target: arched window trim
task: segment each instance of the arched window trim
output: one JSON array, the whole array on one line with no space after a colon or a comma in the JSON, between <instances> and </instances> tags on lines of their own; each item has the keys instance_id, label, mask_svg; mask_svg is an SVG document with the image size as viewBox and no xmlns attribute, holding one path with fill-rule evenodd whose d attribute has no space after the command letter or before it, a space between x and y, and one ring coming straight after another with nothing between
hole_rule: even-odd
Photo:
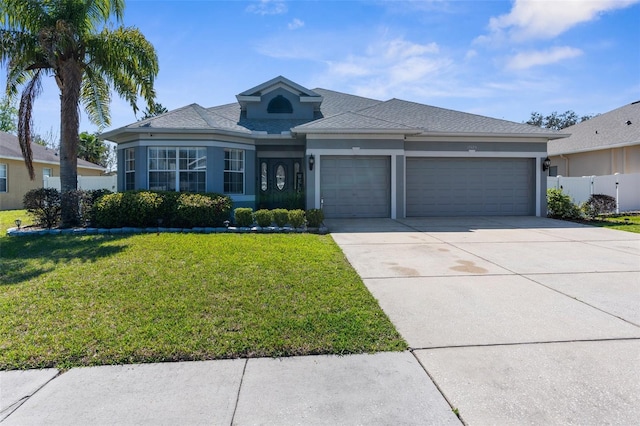
<instances>
[{"instance_id":1,"label":"arched window trim","mask_svg":"<svg viewBox=\"0 0 640 426\"><path fill-rule=\"evenodd\" d=\"M293 108L291 103L288 99L281 95L278 95L270 101L267 108L267 112L271 114L272 113L293 113Z\"/></svg>"}]
</instances>

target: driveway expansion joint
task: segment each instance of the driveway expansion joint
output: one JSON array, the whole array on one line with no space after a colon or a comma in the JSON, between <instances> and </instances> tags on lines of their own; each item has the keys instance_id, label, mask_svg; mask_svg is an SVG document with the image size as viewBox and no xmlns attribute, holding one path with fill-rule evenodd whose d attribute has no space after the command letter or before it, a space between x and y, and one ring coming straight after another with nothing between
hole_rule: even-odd
<instances>
[{"instance_id":1,"label":"driveway expansion joint","mask_svg":"<svg viewBox=\"0 0 640 426\"><path fill-rule=\"evenodd\" d=\"M510 346L521 346L536 345L553 344L598 342L621 341L640 341L640 337L621 337L619 338L584 339L562 340L539 341L523 342L491 343L485 344L448 345L444 346L416 347L410 347L409 350L412 354L416 351L446 349L468 348L472 348Z\"/></svg>"},{"instance_id":2,"label":"driveway expansion joint","mask_svg":"<svg viewBox=\"0 0 640 426\"><path fill-rule=\"evenodd\" d=\"M238 391L237 391L235 404L230 424L232 426L234 423L237 410L240 398L240 394L242 387L243 381L244 379L249 358L245 358L242 372L240 380L238 387Z\"/></svg>"}]
</instances>

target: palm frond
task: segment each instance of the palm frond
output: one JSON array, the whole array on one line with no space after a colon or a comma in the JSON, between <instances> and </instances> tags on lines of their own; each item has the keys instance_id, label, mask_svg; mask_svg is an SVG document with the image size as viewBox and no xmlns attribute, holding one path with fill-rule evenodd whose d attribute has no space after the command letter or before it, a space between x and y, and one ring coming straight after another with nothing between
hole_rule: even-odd
<instances>
[{"instance_id":1,"label":"palm frond","mask_svg":"<svg viewBox=\"0 0 640 426\"><path fill-rule=\"evenodd\" d=\"M81 100L91 122L101 128L110 125L110 110L111 92L107 81L90 66L86 68L82 84L81 95Z\"/></svg>"},{"instance_id":2,"label":"palm frond","mask_svg":"<svg viewBox=\"0 0 640 426\"><path fill-rule=\"evenodd\" d=\"M145 99L149 107L153 107L155 100L154 82L158 72L158 60L155 50L137 28L127 28L121 27L114 30L105 29L99 34L87 40L87 56L91 58L91 64L95 70L100 72L104 78L112 84L118 95L127 100L136 113L138 109L137 104L138 93Z\"/></svg>"},{"instance_id":3,"label":"palm frond","mask_svg":"<svg viewBox=\"0 0 640 426\"><path fill-rule=\"evenodd\" d=\"M31 136L33 104L35 99L39 94L41 90L41 71L37 70L33 74L32 78L26 84L22 94L18 113L19 117L18 122L18 135L19 143L31 181L35 179L35 174L33 164L33 156L31 146L32 140Z\"/></svg>"}]
</instances>

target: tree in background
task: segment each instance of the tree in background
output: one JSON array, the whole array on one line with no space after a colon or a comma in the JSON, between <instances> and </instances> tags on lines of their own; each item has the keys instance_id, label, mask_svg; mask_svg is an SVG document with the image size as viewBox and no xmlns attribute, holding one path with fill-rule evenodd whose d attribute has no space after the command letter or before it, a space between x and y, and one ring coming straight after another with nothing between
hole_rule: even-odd
<instances>
[{"instance_id":1,"label":"tree in background","mask_svg":"<svg viewBox=\"0 0 640 426\"><path fill-rule=\"evenodd\" d=\"M17 124L18 110L15 105L15 103L11 97L5 95L0 101L0 130L5 132L15 134L17 130Z\"/></svg>"},{"instance_id":2,"label":"tree in background","mask_svg":"<svg viewBox=\"0 0 640 426\"><path fill-rule=\"evenodd\" d=\"M33 103L40 92L42 79L47 76L54 76L60 92L61 121L60 130L60 170L62 199L62 227L74 226L78 220L77 205L73 200L73 191L77 189L77 156L79 144L79 109L81 103L91 121L101 128L110 125L110 111L111 87L120 96L128 101L135 114L139 95L143 97L150 109L155 103L154 81L158 71L158 59L154 48L137 28L114 27L112 18L121 25L124 11L124 0L0 0L0 63L7 64L7 95L16 96L21 88L21 97L18 112L18 138L31 179L35 178L31 153Z\"/></svg>"},{"instance_id":3,"label":"tree in background","mask_svg":"<svg viewBox=\"0 0 640 426\"><path fill-rule=\"evenodd\" d=\"M143 115L142 120L143 120L163 114L169 111L162 104L158 103L155 103L151 108L147 107L143 113Z\"/></svg>"},{"instance_id":4,"label":"tree in background","mask_svg":"<svg viewBox=\"0 0 640 426\"><path fill-rule=\"evenodd\" d=\"M92 134L85 131L79 134L78 158L106 167L109 154L109 147L102 141L98 138L97 134Z\"/></svg>"},{"instance_id":5,"label":"tree in background","mask_svg":"<svg viewBox=\"0 0 640 426\"><path fill-rule=\"evenodd\" d=\"M561 114L559 114L555 111L548 115L543 117L539 112L532 112L529 120L524 123L539 127L557 130L560 130L576 124L590 119L594 117L594 115L586 115L579 117L573 110L569 110Z\"/></svg>"}]
</instances>

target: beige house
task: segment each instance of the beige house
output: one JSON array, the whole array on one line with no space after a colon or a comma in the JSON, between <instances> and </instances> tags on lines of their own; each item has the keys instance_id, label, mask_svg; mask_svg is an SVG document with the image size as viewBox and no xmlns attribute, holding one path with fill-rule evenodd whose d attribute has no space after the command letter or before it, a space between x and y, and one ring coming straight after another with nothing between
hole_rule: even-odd
<instances>
[{"instance_id":1,"label":"beige house","mask_svg":"<svg viewBox=\"0 0 640 426\"><path fill-rule=\"evenodd\" d=\"M551 161L549 175L571 177L612 175L617 173L622 174L631 174L640 173L640 101L637 101L562 130L562 132L571 134L568 138L551 140L548 144L548 154Z\"/></svg>"},{"instance_id":2,"label":"beige house","mask_svg":"<svg viewBox=\"0 0 640 426\"><path fill-rule=\"evenodd\" d=\"M56 151L37 144L32 144L34 168L36 176L35 180L30 180L16 136L5 132L0 132L0 210L23 209L23 196L30 190L43 187L44 176L60 176L60 162ZM87 176L100 176L106 171L102 166L78 159L78 175Z\"/></svg>"}]
</instances>

